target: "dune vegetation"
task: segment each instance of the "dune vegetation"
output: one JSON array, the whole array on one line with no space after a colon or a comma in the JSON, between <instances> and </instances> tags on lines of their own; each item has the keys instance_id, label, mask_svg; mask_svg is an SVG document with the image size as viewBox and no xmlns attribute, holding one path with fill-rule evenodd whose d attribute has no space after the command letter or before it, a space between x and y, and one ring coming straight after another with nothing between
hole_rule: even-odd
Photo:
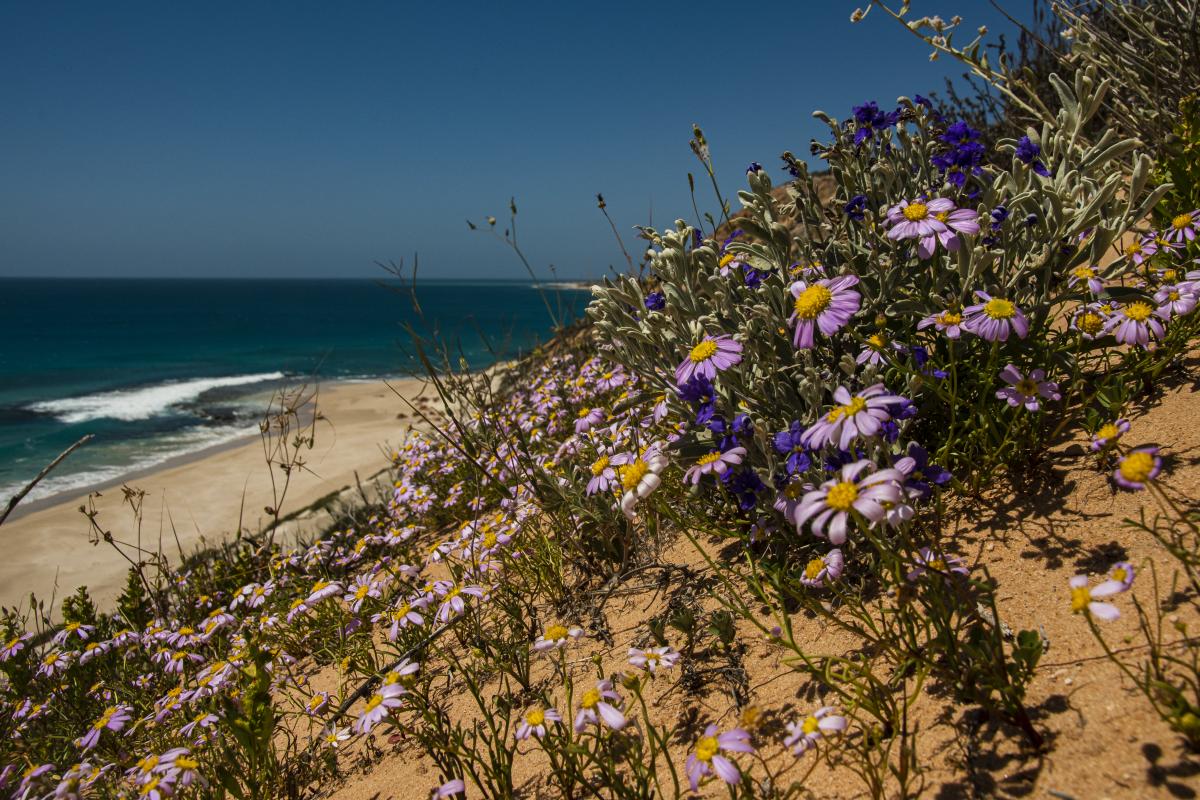
<instances>
[{"instance_id":1,"label":"dune vegetation","mask_svg":"<svg viewBox=\"0 0 1200 800\"><path fill-rule=\"evenodd\" d=\"M880 25L889 17L970 72L978 93L855 105L811 148L822 174L785 152L786 184L752 163L734 204L716 183L712 148L698 127L691 143L715 212L692 211L665 230L642 228L627 272L594 287L587 316L520 360L484 374L460 369L442 343L415 339L440 405L407 409L413 424L389 464L387 496L343 507L338 527L308 542L252 531L181 559L154 552L135 559L116 609L96 608L83 587L60 605L5 610L0 636L0 791L14 798L649 797L1192 796L1200 770L1200 540L1194 379L1200 323L1197 0L1134 3L1100 0L1043 19L1055 41L1000 55L964 20L921 17L880 2L853 18ZM272 470L300 468L308 434L301 403L285 403L276 417Z\"/></svg>"}]
</instances>

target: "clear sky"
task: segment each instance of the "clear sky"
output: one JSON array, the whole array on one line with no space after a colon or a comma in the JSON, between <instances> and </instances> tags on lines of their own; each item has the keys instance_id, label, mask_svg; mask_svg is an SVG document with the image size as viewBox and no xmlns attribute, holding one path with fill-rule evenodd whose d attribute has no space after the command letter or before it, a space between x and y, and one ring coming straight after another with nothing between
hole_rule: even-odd
<instances>
[{"instance_id":1,"label":"clear sky","mask_svg":"<svg viewBox=\"0 0 1200 800\"><path fill-rule=\"evenodd\" d=\"M699 166L687 146L693 121L706 131L726 194L742 186L745 164L758 160L782 181L778 155L784 148L806 156L810 139L823 134L810 112L817 107L844 119L852 104L941 89L943 77L961 71L947 60L929 63L924 46L877 12L853 26L848 15L866 1L517 3L432 2L2 2L0 11L0 276L354 277L379 275L375 262L419 256L427 277L524 277L517 261L487 236L469 232L463 220L503 215L510 194L518 200L521 241L539 271L553 263L562 277L598 276L621 258L594 198L601 191L621 232L651 219L660 227L690 213L686 174ZM1007 30L986 0L913 0L916 14L962 14L969 24ZM1006 0L1019 17L1028 14L1028 0Z\"/></svg>"}]
</instances>

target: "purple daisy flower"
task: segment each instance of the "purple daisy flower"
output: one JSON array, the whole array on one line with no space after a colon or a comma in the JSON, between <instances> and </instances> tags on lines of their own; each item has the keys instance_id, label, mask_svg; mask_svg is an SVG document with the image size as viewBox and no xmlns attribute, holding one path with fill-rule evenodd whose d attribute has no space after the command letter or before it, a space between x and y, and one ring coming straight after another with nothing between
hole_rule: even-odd
<instances>
[{"instance_id":1,"label":"purple daisy flower","mask_svg":"<svg viewBox=\"0 0 1200 800\"><path fill-rule=\"evenodd\" d=\"M1103 282L1099 279L1097 268L1087 265L1081 265L1072 269L1068 281L1068 286L1073 288L1081 283L1086 283L1089 291L1094 295L1100 295L1104 288Z\"/></svg>"},{"instance_id":2,"label":"purple daisy flower","mask_svg":"<svg viewBox=\"0 0 1200 800\"><path fill-rule=\"evenodd\" d=\"M23 650L27 641L33 637L33 633L24 633L11 639L0 648L0 662L7 661Z\"/></svg>"},{"instance_id":3,"label":"purple daisy flower","mask_svg":"<svg viewBox=\"0 0 1200 800\"><path fill-rule=\"evenodd\" d=\"M542 635L538 637L532 647L534 651L539 652L554 649L560 649L583 635L583 630L578 627L568 627L558 624L554 624L547 627Z\"/></svg>"},{"instance_id":4,"label":"purple daisy flower","mask_svg":"<svg viewBox=\"0 0 1200 800\"><path fill-rule=\"evenodd\" d=\"M951 339L958 339L961 334L963 319L962 313L952 310L945 310L928 316L922 319L917 325L917 330L923 330L931 326Z\"/></svg>"},{"instance_id":5,"label":"purple daisy flower","mask_svg":"<svg viewBox=\"0 0 1200 800\"><path fill-rule=\"evenodd\" d=\"M856 512L873 525L887 517L889 509L902 505L903 496L900 488L905 476L897 469L884 469L872 472L860 480L858 476L869 467L875 466L869 461L864 459L843 466L840 475L825 482L818 488L806 494L796 509L794 521L799 532L807 522L814 536L828 539L833 544L839 546L845 543L851 514Z\"/></svg>"},{"instance_id":6,"label":"purple daisy flower","mask_svg":"<svg viewBox=\"0 0 1200 800\"><path fill-rule=\"evenodd\" d=\"M356 732L364 735L390 714L392 709L402 706L402 696L406 693L404 688L397 683L384 684L376 693L370 696L363 707L363 711L353 726Z\"/></svg>"},{"instance_id":7,"label":"purple daisy flower","mask_svg":"<svg viewBox=\"0 0 1200 800\"><path fill-rule=\"evenodd\" d=\"M461 779L453 779L432 790L431 795L432 800L445 800L449 798L460 796L465 796L465 782Z\"/></svg>"},{"instance_id":8,"label":"purple daisy flower","mask_svg":"<svg viewBox=\"0 0 1200 800\"><path fill-rule=\"evenodd\" d=\"M617 473L610 454L601 454L590 466L591 477L586 488L586 494L590 496L600 492L607 492L617 480Z\"/></svg>"},{"instance_id":9,"label":"purple daisy flower","mask_svg":"<svg viewBox=\"0 0 1200 800\"><path fill-rule=\"evenodd\" d=\"M823 588L827 580L831 581L836 580L840 577L844 569L844 557L840 549L834 548L825 555L819 558L813 558L806 565L804 570L798 578L803 585L814 588Z\"/></svg>"},{"instance_id":10,"label":"purple daisy flower","mask_svg":"<svg viewBox=\"0 0 1200 800\"><path fill-rule=\"evenodd\" d=\"M1155 308L1146 302L1137 300L1116 310L1105 322L1104 331L1113 333L1119 343L1147 348L1152 339L1161 339L1165 334L1165 329L1160 321L1167 313Z\"/></svg>"},{"instance_id":11,"label":"purple daisy flower","mask_svg":"<svg viewBox=\"0 0 1200 800\"><path fill-rule=\"evenodd\" d=\"M836 278L819 280L811 284L801 281L794 282L789 290L794 299L793 312L788 321L794 326L793 345L799 349L811 349L814 345L814 327L827 337L832 335L849 321L859 309L861 304L861 295L852 289L859 282L855 275L845 275Z\"/></svg>"},{"instance_id":12,"label":"purple daisy flower","mask_svg":"<svg viewBox=\"0 0 1200 800\"><path fill-rule=\"evenodd\" d=\"M547 733L547 723L557 723L561 721L561 715L554 708L533 708L526 713L523 720L516 729L515 736L518 741L527 740L531 735L541 740Z\"/></svg>"},{"instance_id":13,"label":"purple daisy flower","mask_svg":"<svg viewBox=\"0 0 1200 800\"><path fill-rule=\"evenodd\" d=\"M695 465L688 469L684 476L684 480L693 484L698 484L703 476L709 474L722 475L728 470L730 466L740 464L747 452L746 448L738 446L725 451L714 450L700 457Z\"/></svg>"},{"instance_id":14,"label":"purple daisy flower","mask_svg":"<svg viewBox=\"0 0 1200 800\"><path fill-rule=\"evenodd\" d=\"M615 691L611 680L601 680L595 687L584 692L580 699L580 709L574 720L573 727L576 732L582 732L587 726L604 724L613 730L620 730L625 727L628 721L620 709L621 699Z\"/></svg>"},{"instance_id":15,"label":"purple daisy flower","mask_svg":"<svg viewBox=\"0 0 1200 800\"><path fill-rule=\"evenodd\" d=\"M1126 590L1132 587L1135 577L1135 571L1133 565L1129 562L1118 562L1111 567L1109 574L1109 579L1114 580L1122 584Z\"/></svg>"},{"instance_id":16,"label":"purple daisy flower","mask_svg":"<svg viewBox=\"0 0 1200 800\"><path fill-rule=\"evenodd\" d=\"M1106 621L1116 620L1120 615L1119 611L1116 606L1106 602L1098 602L1092 598L1104 598L1126 591L1129 587L1120 580L1109 579L1089 589L1087 575L1076 575L1070 579L1069 583L1071 600L1071 610L1075 613L1087 613Z\"/></svg>"},{"instance_id":17,"label":"purple daisy flower","mask_svg":"<svg viewBox=\"0 0 1200 800\"><path fill-rule=\"evenodd\" d=\"M1109 315L1104 311L1106 307L1100 304L1093 303L1078 308L1072 315L1069 326L1073 330L1078 331L1085 340L1092 340L1104 333L1106 323Z\"/></svg>"},{"instance_id":18,"label":"purple daisy flower","mask_svg":"<svg viewBox=\"0 0 1200 800\"><path fill-rule=\"evenodd\" d=\"M101 733L105 730L120 732L131 720L131 709L126 706L113 706L106 709L92 725L84 736L76 740L75 744L84 751L92 749L98 743Z\"/></svg>"},{"instance_id":19,"label":"purple daisy flower","mask_svg":"<svg viewBox=\"0 0 1200 800\"><path fill-rule=\"evenodd\" d=\"M882 366L886 364L885 352L890 349L899 352L905 352L906 348L902 344L890 341L884 333L877 333L867 337L865 346L856 357L856 363L860 365L867 364Z\"/></svg>"},{"instance_id":20,"label":"purple daisy flower","mask_svg":"<svg viewBox=\"0 0 1200 800\"><path fill-rule=\"evenodd\" d=\"M585 407L580 410L574 425L574 429L576 433L584 433L603 422L606 416L604 411L599 408L591 408Z\"/></svg>"},{"instance_id":21,"label":"purple daisy flower","mask_svg":"<svg viewBox=\"0 0 1200 800\"><path fill-rule=\"evenodd\" d=\"M702 778L713 773L727 784L734 785L740 782L741 776L737 765L722 754L726 752L753 753L754 749L750 742L750 734L739 727L718 734L718 725L709 724L686 763L686 771L692 791L697 791Z\"/></svg>"},{"instance_id":22,"label":"purple daisy flower","mask_svg":"<svg viewBox=\"0 0 1200 800\"><path fill-rule=\"evenodd\" d=\"M1099 451L1113 444L1125 433L1130 429L1131 425L1127 419L1119 418L1113 422L1105 423L1095 433L1090 447L1091 451Z\"/></svg>"},{"instance_id":23,"label":"purple daisy flower","mask_svg":"<svg viewBox=\"0 0 1200 800\"><path fill-rule=\"evenodd\" d=\"M961 558L949 556L936 552L926 546L918 551L913 569L907 573L906 579L911 582L930 572L949 578L954 574L967 575L969 571Z\"/></svg>"},{"instance_id":24,"label":"purple daisy flower","mask_svg":"<svg viewBox=\"0 0 1200 800\"><path fill-rule=\"evenodd\" d=\"M1158 453L1159 448L1152 446L1147 446L1134 449L1124 456L1119 462L1113 474L1114 481L1124 489L1139 491L1145 489L1148 482L1158 476L1162 468L1162 460Z\"/></svg>"},{"instance_id":25,"label":"purple daisy flower","mask_svg":"<svg viewBox=\"0 0 1200 800\"><path fill-rule=\"evenodd\" d=\"M816 747L823 736L844 731L849 726L845 717L834 713L835 708L827 706L819 709L801 721L788 723L787 727L788 735L784 741L785 746L790 747L794 755L799 756Z\"/></svg>"},{"instance_id":26,"label":"purple daisy flower","mask_svg":"<svg viewBox=\"0 0 1200 800\"><path fill-rule=\"evenodd\" d=\"M957 249L958 243L957 236L943 220L941 214L947 219L957 210L955 205L950 199L938 198L924 202L919 200L904 201L888 210L886 220L890 227L886 235L893 240L918 239L918 256L925 260L933 255L938 240L950 249ZM956 217L956 224L965 220ZM976 233L978 229L977 222L974 227ZM947 245L952 239L953 245Z\"/></svg>"},{"instance_id":27,"label":"purple daisy flower","mask_svg":"<svg viewBox=\"0 0 1200 800\"><path fill-rule=\"evenodd\" d=\"M680 656L678 652L669 647L648 648L644 650L631 647L629 651L629 664L647 670L651 675L655 675L659 669L669 669L675 666Z\"/></svg>"},{"instance_id":28,"label":"purple daisy flower","mask_svg":"<svg viewBox=\"0 0 1200 800\"><path fill-rule=\"evenodd\" d=\"M965 308L963 327L970 332L988 341L1006 341L1011 333L1016 333L1017 337L1023 339L1028 335L1028 322L1022 311L1011 301L1000 298L994 298L984 291L976 291L974 295L983 302Z\"/></svg>"},{"instance_id":29,"label":"purple daisy flower","mask_svg":"<svg viewBox=\"0 0 1200 800\"><path fill-rule=\"evenodd\" d=\"M845 387L839 387L834 393L834 399L838 404L809 428L802 436L802 443L810 450L816 450L827 444L833 444L845 451L856 437L870 438L879 434L885 422L891 419L888 406L906 403L905 398L889 394L882 383L878 383L852 396Z\"/></svg>"},{"instance_id":30,"label":"purple daisy flower","mask_svg":"<svg viewBox=\"0 0 1200 800\"><path fill-rule=\"evenodd\" d=\"M1181 243L1194 241L1200 229L1200 209L1191 212L1180 214L1172 218L1169 231L1166 231L1167 238L1172 242Z\"/></svg>"},{"instance_id":31,"label":"purple daisy flower","mask_svg":"<svg viewBox=\"0 0 1200 800\"><path fill-rule=\"evenodd\" d=\"M743 346L728 335L718 337L706 336L690 350L689 354L675 370L676 383L681 386L686 384L696 375L710 380L714 378L718 372L735 365L741 361Z\"/></svg>"},{"instance_id":32,"label":"purple daisy flower","mask_svg":"<svg viewBox=\"0 0 1200 800\"><path fill-rule=\"evenodd\" d=\"M1186 282L1178 284L1162 286L1154 293L1154 301L1159 304L1155 314L1164 319L1168 319L1172 316L1182 316L1190 313L1196 308L1198 299L1197 294L1200 289L1193 283Z\"/></svg>"},{"instance_id":33,"label":"purple daisy flower","mask_svg":"<svg viewBox=\"0 0 1200 800\"><path fill-rule=\"evenodd\" d=\"M1056 383L1044 380L1046 374L1040 369L1035 369L1028 376L1024 376L1013 364L1008 364L999 374L1010 386L996 391L996 398L1005 400L1012 407L1024 406L1027 410L1037 412L1040 408L1040 398L1055 401L1062 399Z\"/></svg>"}]
</instances>

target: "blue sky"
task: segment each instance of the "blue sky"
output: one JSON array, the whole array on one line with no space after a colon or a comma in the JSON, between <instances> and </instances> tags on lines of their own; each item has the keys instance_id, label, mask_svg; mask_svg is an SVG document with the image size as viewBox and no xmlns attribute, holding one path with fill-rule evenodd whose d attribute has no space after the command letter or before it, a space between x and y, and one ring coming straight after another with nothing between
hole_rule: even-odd
<instances>
[{"instance_id":1,"label":"blue sky","mask_svg":"<svg viewBox=\"0 0 1200 800\"><path fill-rule=\"evenodd\" d=\"M876 11L857 26L847 20L858 2L810 0L784 3L274 3L3 3L0 14L0 276L350 277L379 275L375 262L419 256L426 277L524 277L517 261L491 238L467 230L464 220L503 215L510 195L516 195L522 244L539 271L553 263L562 277L598 276L621 258L595 201L601 191L622 234L651 218L659 227L690 213L686 174L699 166L687 146L693 121L704 127L728 195L741 186L746 163L757 159L780 181L779 154L784 149L807 155L809 139L822 136L813 108L844 118L855 103L941 89L943 77L960 72L952 62L928 62L925 47ZM1007 30L986 0L914 0L916 14L962 14L969 24ZM1025 16L1025 0L1006 4Z\"/></svg>"}]
</instances>

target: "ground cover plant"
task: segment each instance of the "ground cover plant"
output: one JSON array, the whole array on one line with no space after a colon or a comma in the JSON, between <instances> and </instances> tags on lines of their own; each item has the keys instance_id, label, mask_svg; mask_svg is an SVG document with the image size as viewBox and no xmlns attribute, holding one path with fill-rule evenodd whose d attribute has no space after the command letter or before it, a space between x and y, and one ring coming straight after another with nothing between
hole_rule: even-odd
<instances>
[{"instance_id":1,"label":"ground cover plant","mask_svg":"<svg viewBox=\"0 0 1200 800\"><path fill-rule=\"evenodd\" d=\"M955 50L951 22L881 6L943 54L960 58L1038 124L983 143L981 132L919 96L853 106L814 149L828 168L831 199L800 161L784 156L792 180L777 188L761 164L749 164L737 214L715 183L711 146L697 128L691 145L715 192L718 213L642 231L644 265L595 289L588 320L502 371L466 373L439 343L413 340L443 412L411 407L418 424L393 455L385 501L348 509L336 529L312 542L282 542L267 531L179 560L137 556L115 614L100 611L82 589L55 610L36 605L7 612L0 633L0 790L13 797L320 797L385 758L423 759L431 772L396 796L767 797L832 793L912 797L930 790L921 707L928 697L988 721L1024 753L1043 754L1057 746L1027 696L1052 643L1037 625L1013 630L1000 613L1006 576L970 563L952 533L953 516L996 486L1023 487L1066 442L1087 436L1078 460L1145 504L1129 527L1159 544L1170 574L1118 557L1041 592L1072 612L1185 750L1200 745L1200 647L1189 633L1197 622L1200 531L1194 502L1171 489L1172 462L1129 421L1135 409L1195 354L1200 214L1130 131L1096 122L1126 77L1119 58L1080 28L1070 80L1050 76L1054 98L1029 99L1004 65L987 66L977 43ZM297 468L308 435L291 401L277 423L288 443L268 450L274 469ZM759 680L782 680L800 701L769 708L752 701ZM1105 627L1124 613L1137 619L1137 639L1113 643ZM625 597L652 597L625 621L611 609Z\"/></svg>"}]
</instances>

